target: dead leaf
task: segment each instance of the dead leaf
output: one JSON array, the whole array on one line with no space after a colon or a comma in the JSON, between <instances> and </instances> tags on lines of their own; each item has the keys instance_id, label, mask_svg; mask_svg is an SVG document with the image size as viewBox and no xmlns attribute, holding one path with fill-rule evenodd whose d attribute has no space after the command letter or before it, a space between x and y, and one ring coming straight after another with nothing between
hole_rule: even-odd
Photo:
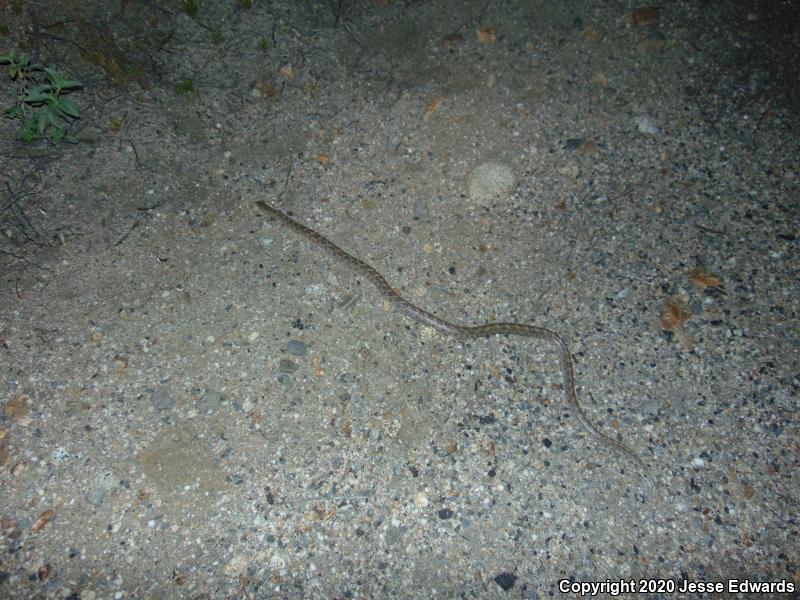
<instances>
[{"instance_id":1,"label":"dead leaf","mask_svg":"<svg viewBox=\"0 0 800 600\"><path fill-rule=\"evenodd\" d=\"M324 506L316 505L312 508L310 513L306 513L307 518L312 521L324 521L328 520L332 518L336 515L337 509L335 505L332 508L328 509Z\"/></svg>"},{"instance_id":2,"label":"dead leaf","mask_svg":"<svg viewBox=\"0 0 800 600\"><path fill-rule=\"evenodd\" d=\"M326 165L330 164L331 160L330 156L326 154L321 153L316 155L316 160L320 163Z\"/></svg>"},{"instance_id":3,"label":"dead leaf","mask_svg":"<svg viewBox=\"0 0 800 600\"><path fill-rule=\"evenodd\" d=\"M584 37L588 40L592 42L596 42L600 40L604 37L604 31L600 28L593 25L589 25L582 32Z\"/></svg>"},{"instance_id":4,"label":"dead leaf","mask_svg":"<svg viewBox=\"0 0 800 600\"><path fill-rule=\"evenodd\" d=\"M655 24L659 21L661 8L657 7L651 7L644 7L636 9L631 13L631 20L634 25L639 26L643 26Z\"/></svg>"},{"instance_id":5,"label":"dead leaf","mask_svg":"<svg viewBox=\"0 0 800 600\"><path fill-rule=\"evenodd\" d=\"M708 270L699 267L691 270L688 274L689 279L691 282L699 287L720 287L722 284L721 279Z\"/></svg>"},{"instance_id":6,"label":"dead leaf","mask_svg":"<svg viewBox=\"0 0 800 600\"><path fill-rule=\"evenodd\" d=\"M457 32L454 32L447 35L443 38L443 47L448 50L456 47L464 43L465 39L461 33Z\"/></svg>"},{"instance_id":7,"label":"dead leaf","mask_svg":"<svg viewBox=\"0 0 800 600\"><path fill-rule=\"evenodd\" d=\"M683 324L691 317L691 313L687 304L679 298L671 297L666 300L661 314L660 323L663 330L668 331L675 331L681 328Z\"/></svg>"},{"instance_id":8,"label":"dead leaf","mask_svg":"<svg viewBox=\"0 0 800 600\"><path fill-rule=\"evenodd\" d=\"M41 513L41 514L37 520L31 527L31 531L38 533L50 522L54 515L54 512L51 508Z\"/></svg>"},{"instance_id":9,"label":"dead leaf","mask_svg":"<svg viewBox=\"0 0 800 600\"><path fill-rule=\"evenodd\" d=\"M15 477L19 477L23 475L27 470L28 465L25 460L21 460L10 467L10 473Z\"/></svg>"},{"instance_id":10,"label":"dead leaf","mask_svg":"<svg viewBox=\"0 0 800 600\"><path fill-rule=\"evenodd\" d=\"M580 155L594 155L599 153L599 148L594 141L589 140L583 142L578 148L576 152Z\"/></svg>"},{"instance_id":11,"label":"dead leaf","mask_svg":"<svg viewBox=\"0 0 800 600\"><path fill-rule=\"evenodd\" d=\"M424 116L426 117L437 110L440 104L444 99L441 95L432 99L428 104L425 109Z\"/></svg>"},{"instance_id":12,"label":"dead leaf","mask_svg":"<svg viewBox=\"0 0 800 600\"><path fill-rule=\"evenodd\" d=\"M120 376L128 366L128 359L121 355L114 355L113 359L115 366L115 375Z\"/></svg>"},{"instance_id":13,"label":"dead leaf","mask_svg":"<svg viewBox=\"0 0 800 600\"><path fill-rule=\"evenodd\" d=\"M28 396L24 394L20 395L21 396L11 395L11 396L4 406L4 416L9 419L16 422L22 419L28 415L29 411L27 403L28 401Z\"/></svg>"},{"instance_id":14,"label":"dead leaf","mask_svg":"<svg viewBox=\"0 0 800 600\"><path fill-rule=\"evenodd\" d=\"M293 80L295 75L293 68L291 64L287 64L280 68L279 72L285 79L289 80Z\"/></svg>"},{"instance_id":15,"label":"dead leaf","mask_svg":"<svg viewBox=\"0 0 800 600\"><path fill-rule=\"evenodd\" d=\"M480 42L484 44L494 44L496 41L496 29L493 27L483 27L476 30L477 36Z\"/></svg>"},{"instance_id":16,"label":"dead leaf","mask_svg":"<svg viewBox=\"0 0 800 600\"><path fill-rule=\"evenodd\" d=\"M271 84L261 80L252 82L250 95L255 98L270 98L276 96L277 92Z\"/></svg>"},{"instance_id":17,"label":"dead leaf","mask_svg":"<svg viewBox=\"0 0 800 600\"><path fill-rule=\"evenodd\" d=\"M8 538L13 539L20 537L22 533L16 522L6 515L2 515L0 518L0 529Z\"/></svg>"},{"instance_id":18,"label":"dead leaf","mask_svg":"<svg viewBox=\"0 0 800 600\"><path fill-rule=\"evenodd\" d=\"M0 465L5 465L9 462L10 458L10 452L9 454L7 439L5 435L5 431L0 430Z\"/></svg>"}]
</instances>

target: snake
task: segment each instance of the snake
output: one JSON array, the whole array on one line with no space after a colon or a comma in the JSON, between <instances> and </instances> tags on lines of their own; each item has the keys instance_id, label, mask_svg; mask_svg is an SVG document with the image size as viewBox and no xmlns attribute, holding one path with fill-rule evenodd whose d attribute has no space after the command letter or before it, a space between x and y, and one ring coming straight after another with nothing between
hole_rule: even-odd
<instances>
[{"instance_id":1,"label":"snake","mask_svg":"<svg viewBox=\"0 0 800 600\"><path fill-rule=\"evenodd\" d=\"M572 357L566 342L558 333L544 327L528 324L509 322L496 322L473 326L459 325L440 318L407 300L373 267L350 254L316 231L300 223L287 214L263 201L256 201L256 207L322 249L328 254L373 284L381 295L397 312L444 334L460 340L483 338L503 335L537 339L552 343L559 351L559 357L566 402L570 411L590 437L602 444L621 453L644 469L644 464L635 452L621 442L601 432L590 422L579 403L575 387L575 378Z\"/></svg>"}]
</instances>

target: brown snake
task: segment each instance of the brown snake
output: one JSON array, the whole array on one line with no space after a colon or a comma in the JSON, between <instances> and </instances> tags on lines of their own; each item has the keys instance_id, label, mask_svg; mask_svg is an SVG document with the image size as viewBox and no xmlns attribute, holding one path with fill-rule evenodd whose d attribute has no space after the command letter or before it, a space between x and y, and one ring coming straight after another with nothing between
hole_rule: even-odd
<instances>
[{"instance_id":1,"label":"brown snake","mask_svg":"<svg viewBox=\"0 0 800 600\"><path fill-rule=\"evenodd\" d=\"M317 232L301 224L282 212L261 201L257 201L256 205L264 212L274 217L290 228L318 245L330 254L373 283L380 293L397 311L445 334L461 339L467 339L487 337L498 335L512 335L545 340L555 344L559 349L562 374L566 399L572 413L591 436L600 442L623 453L644 469L644 464L633 451L623 444L597 430L586 417L578 402L575 387L575 380L571 355L565 342L557 333L542 327L526 324L499 322L476 326L463 326L454 324L437 317L403 298L386 280L379 272L369 265L351 255Z\"/></svg>"}]
</instances>

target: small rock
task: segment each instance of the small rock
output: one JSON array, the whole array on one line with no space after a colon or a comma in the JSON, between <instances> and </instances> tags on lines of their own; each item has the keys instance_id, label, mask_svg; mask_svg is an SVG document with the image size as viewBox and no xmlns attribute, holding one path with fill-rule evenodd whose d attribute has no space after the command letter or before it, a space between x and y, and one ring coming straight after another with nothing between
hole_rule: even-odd
<instances>
[{"instance_id":1,"label":"small rock","mask_svg":"<svg viewBox=\"0 0 800 600\"><path fill-rule=\"evenodd\" d=\"M70 454L68 450L62 446L56 446L51 453L51 460L54 464L58 464L66 462L70 458Z\"/></svg>"},{"instance_id":2,"label":"small rock","mask_svg":"<svg viewBox=\"0 0 800 600\"><path fill-rule=\"evenodd\" d=\"M202 412L207 412L221 406L225 398L223 394L215 391L206 391L197 402L197 409Z\"/></svg>"},{"instance_id":3,"label":"small rock","mask_svg":"<svg viewBox=\"0 0 800 600\"><path fill-rule=\"evenodd\" d=\"M163 387L156 390L151 393L151 402L154 408L158 411L168 410L175 406L175 400L170 395L167 388Z\"/></svg>"},{"instance_id":4,"label":"small rock","mask_svg":"<svg viewBox=\"0 0 800 600\"><path fill-rule=\"evenodd\" d=\"M659 133L659 129L653 120L649 115L641 115L635 118L635 122L638 128L639 132L644 133L650 135L656 135Z\"/></svg>"},{"instance_id":5,"label":"small rock","mask_svg":"<svg viewBox=\"0 0 800 600\"><path fill-rule=\"evenodd\" d=\"M281 359L278 368L280 372L285 373L293 373L298 369L298 365L294 362L288 359Z\"/></svg>"},{"instance_id":6,"label":"small rock","mask_svg":"<svg viewBox=\"0 0 800 600\"><path fill-rule=\"evenodd\" d=\"M573 162L568 162L558 166L556 170L558 174L569 179L579 179L581 172L579 166Z\"/></svg>"},{"instance_id":7,"label":"small rock","mask_svg":"<svg viewBox=\"0 0 800 600\"><path fill-rule=\"evenodd\" d=\"M644 40L643 40L637 44L638 50L642 52L654 52L662 50L667 45L667 39L664 33L658 30L655 30L648 33Z\"/></svg>"},{"instance_id":8,"label":"small rock","mask_svg":"<svg viewBox=\"0 0 800 600\"><path fill-rule=\"evenodd\" d=\"M512 574L507 572L503 572L495 577L494 580L504 591L507 591L514 587L517 577Z\"/></svg>"},{"instance_id":9,"label":"small rock","mask_svg":"<svg viewBox=\"0 0 800 600\"><path fill-rule=\"evenodd\" d=\"M415 201L413 209L413 217L416 219L423 219L427 218L428 214L428 207L426 202L419 199Z\"/></svg>"},{"instance_id":10,"label":"small rock","mask_svg":"<svg viewBox=\"0 0 800 600\"><path fill-rule=\"evenodd\" d=\"M103 501L107 494L107 490L100 488L95 488L86 493L85 498L88 503L94 506L99 506Z\"/></svg>"},{"instance_id":11,"label":"small rock","mask_svg":"<svg viewBox=\"0 0 800 600\"><path fill-rule=\"evenodd\" d=\"M511 192L516 184L516 179L512 169L507 164L496 162L489 162L476 167L469 176L467 183L469 197L476 201L485 201L493 198L506 196Z\"/></svg>"},{"instance_id":12,"label":"small rock","mask_svg":"<svg viewBox=\"0 0 800 600\"><path fill-rule=\"evenodd\" d=\"M299 340L290 340L287 345L287 351L291 354L298 356L305 356L307 348L307 344Z\"/></svg>"}]
</instances>

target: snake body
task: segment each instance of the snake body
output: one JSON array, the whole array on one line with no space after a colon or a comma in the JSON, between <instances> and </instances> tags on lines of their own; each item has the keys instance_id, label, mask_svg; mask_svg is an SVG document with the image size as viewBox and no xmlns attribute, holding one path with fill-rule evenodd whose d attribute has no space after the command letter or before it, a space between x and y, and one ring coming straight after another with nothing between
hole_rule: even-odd
<instances>
[{"instance_id":1,"label":"snake body","mask_svg":"<svg viewBox=\"0 0 800 600\"><path fill-rule=\"evenodd\" d=\"M379 272L369 265L348 253L316 231L296 221L286 214L262 201L256 201L257 207L312 242L368 280L377 288L379 292L397 311L413 319L445 334L459 339L469 339L489 337L499 335L512 335L545 340L555 345L559 350L560 362L566 399L571 412L586 431L599 442L624 454L641 467L645 467L635 453L624 444L600 432L588 419L579 405L575 388L575 379L571 355L568 347L560 335L546 328L527 324L499 322L475 326L465 326L452 323L438 317L403 298L386 280Z\"/></svg>"}]
</instances>

